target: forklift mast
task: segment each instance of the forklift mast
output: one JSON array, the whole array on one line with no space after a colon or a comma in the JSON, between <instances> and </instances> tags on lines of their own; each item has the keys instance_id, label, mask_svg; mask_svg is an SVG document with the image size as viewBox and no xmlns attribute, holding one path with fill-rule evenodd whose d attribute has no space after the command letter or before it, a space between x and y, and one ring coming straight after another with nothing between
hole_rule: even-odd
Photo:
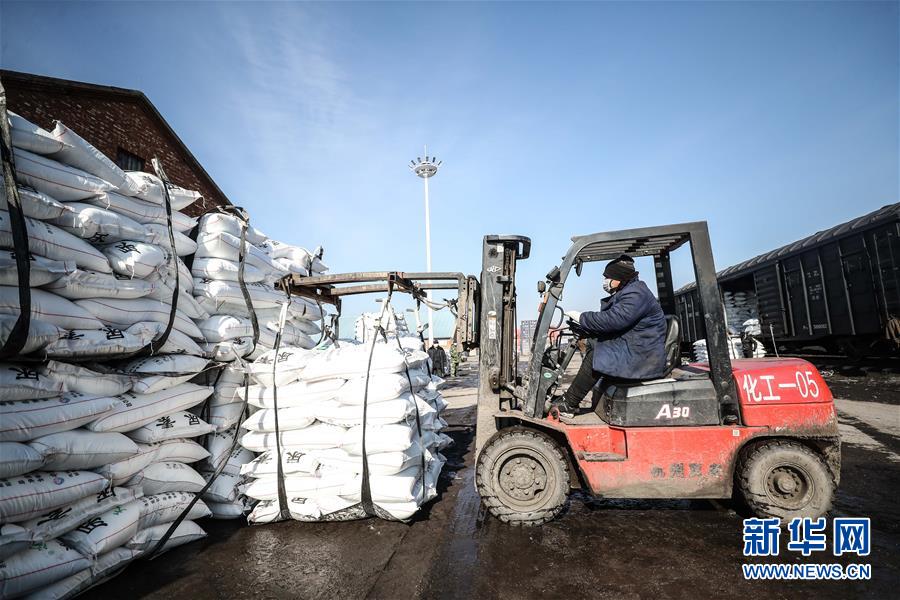
<instances>
[{"instance_id":1,"label":"forklift mast","mask_svg":"<svg viewBox=\"0 0 900 600\"><path fill-rule=\"evenodd\" d=\"M484 237L480 289L479 365L478 416L476 432L476 447L480 448L485 440L496 431L493 415L504 408L510 409L515 408L516 387L521 383L518 377L518 363L515 277L517 260L523 260L529 257L531 242L528 237L511 235L489 235Z\"/></svg>"}]
</instances>

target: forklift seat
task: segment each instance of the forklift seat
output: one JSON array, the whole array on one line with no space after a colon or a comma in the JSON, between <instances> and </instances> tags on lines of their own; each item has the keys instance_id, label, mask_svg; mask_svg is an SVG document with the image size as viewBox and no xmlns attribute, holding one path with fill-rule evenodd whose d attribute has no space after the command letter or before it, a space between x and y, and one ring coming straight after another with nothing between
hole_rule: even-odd
<instances>
[{"instance_id":1,"label":"forklift seat","mask_svg":"<svg viewBox=\"0 0 900 600\"><path fill-rule=\"evenodd\" d=\"M673 370L681 365L681 358L680 354L681 340L680 323L678 317L671 315L666 315L667 331L665 341L665 355L666 357L664 378L669 377Z\"/></svg>"}]
</instances>

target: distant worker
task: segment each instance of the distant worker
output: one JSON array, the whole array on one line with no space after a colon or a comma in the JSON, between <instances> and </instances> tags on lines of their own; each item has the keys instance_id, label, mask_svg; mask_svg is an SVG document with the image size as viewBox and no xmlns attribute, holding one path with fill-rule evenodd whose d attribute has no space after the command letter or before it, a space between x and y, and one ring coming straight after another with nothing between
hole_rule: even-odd
<instances>
[{"instance_id":1,"label":"distant worker","mask_svg":"<svg viewBox=\"0 0 900 600\"><path fill-rule=\"evenodd\" d=\"M563 414L576 414L581 401L604 376L632 380L648 380L662 377L665 373L666 358L665 343L667 324L659 302L643 281L639 280L633 258L622 255L609 263L604 270L603 290L611 295L601 301L601 311L569 311L565 313L578 333L589 338L581 367L567 391L551 403Z\"/></svg>"},{"instance_id":2,"label":"distant worker","mask_svg":"<svg viewBox=\"0 0 900 600\"><path fill-rule=\"evenodd\" d=\"M433 341L432 347L428 349L428 356L430 357L432 364L432 372L442 377L446 377L449 372L447 355L443 348L439 345L437 341Z\"/></svg>"},{"instance_id":3,"label":"distant worker","mask_svg":"<svg viewBox=\"0 0 900 600\"><path fill-rule=\"evenodd\" d=\"M457 343L452 343L450 347L450 373L452 377L457 377L461 358L461 354L458 347Z\"/></svg>"}]
</instances>

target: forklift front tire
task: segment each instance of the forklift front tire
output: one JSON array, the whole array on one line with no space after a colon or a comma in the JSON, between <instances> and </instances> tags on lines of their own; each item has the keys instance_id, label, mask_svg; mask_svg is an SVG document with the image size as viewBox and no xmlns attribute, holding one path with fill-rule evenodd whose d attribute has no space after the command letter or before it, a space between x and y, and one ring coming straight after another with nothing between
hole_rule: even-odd
<instances>
[{"instance_id":1,"label":"forklift front tire","mask_svg":"<svg viewBox=\"0 0 900 600\"><path fill-rule=\"evenodd\" d=\"M815 519L824 515L830 509L836 483L821 456L803 444L787 440L773 440L754 447L742 457L737 466L736 482L741 498L756 518L777 517L785 523L796 517L807 517Z\"/></svg>"},{"instance_id":2,"label":"forklift front tire","mask_svg":"<svg viewBox=\"0 0 900 600\"><path fill-rule=\"evenodd\" d=\"M565 506L569 490L569 477L567 461L562 449L552 438L539 431L521 427L513 427L500 431L487 441L478 458L476 469L476 485L482 501L491 513L500 520L512 525L535 526L552 520L562 512Z\"/></svg>"}]
</instances>

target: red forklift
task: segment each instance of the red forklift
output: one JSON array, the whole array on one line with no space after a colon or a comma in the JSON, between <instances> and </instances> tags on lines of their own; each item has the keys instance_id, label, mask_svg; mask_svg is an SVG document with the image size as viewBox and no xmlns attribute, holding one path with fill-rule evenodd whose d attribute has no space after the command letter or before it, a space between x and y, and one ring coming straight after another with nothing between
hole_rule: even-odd
<instances>
[{"instance_id":1,"label":"red forklift","mask_svg":"<svg viewBox=\"0 0 900 600\"><path fill-rule=\"evenodd\" d=\"M542 299L526 368L520 373L516 340L516 264L529 257L530 239L521 236L491 235L484 237L481 281L471 298L478 316L457 333L464 348L478 349L480 375L476 440L476 486L487 509L500 520L515 525L540 525L562 513L570 490L579 488L609 498L675 498L714 499L735 498L754 516L780 518L784 523L795 517L817 518L828 511L840 476L840 440L832 395L815 366L795 358L732 359L706 222L687 223L576 236L561 263L537 284ZM653 257L658 294L668 324L666 377L650 381L604 379L593 393L592 408L569 418L548 407L579 344L577 327L568 331L560 304L570 271L580 276L586 263L611 260L623 254ZM670 253L683 246L690 248L705 327L709 363L680 364L681 344L671 276Z\"/></svg>"}]
</instances>

